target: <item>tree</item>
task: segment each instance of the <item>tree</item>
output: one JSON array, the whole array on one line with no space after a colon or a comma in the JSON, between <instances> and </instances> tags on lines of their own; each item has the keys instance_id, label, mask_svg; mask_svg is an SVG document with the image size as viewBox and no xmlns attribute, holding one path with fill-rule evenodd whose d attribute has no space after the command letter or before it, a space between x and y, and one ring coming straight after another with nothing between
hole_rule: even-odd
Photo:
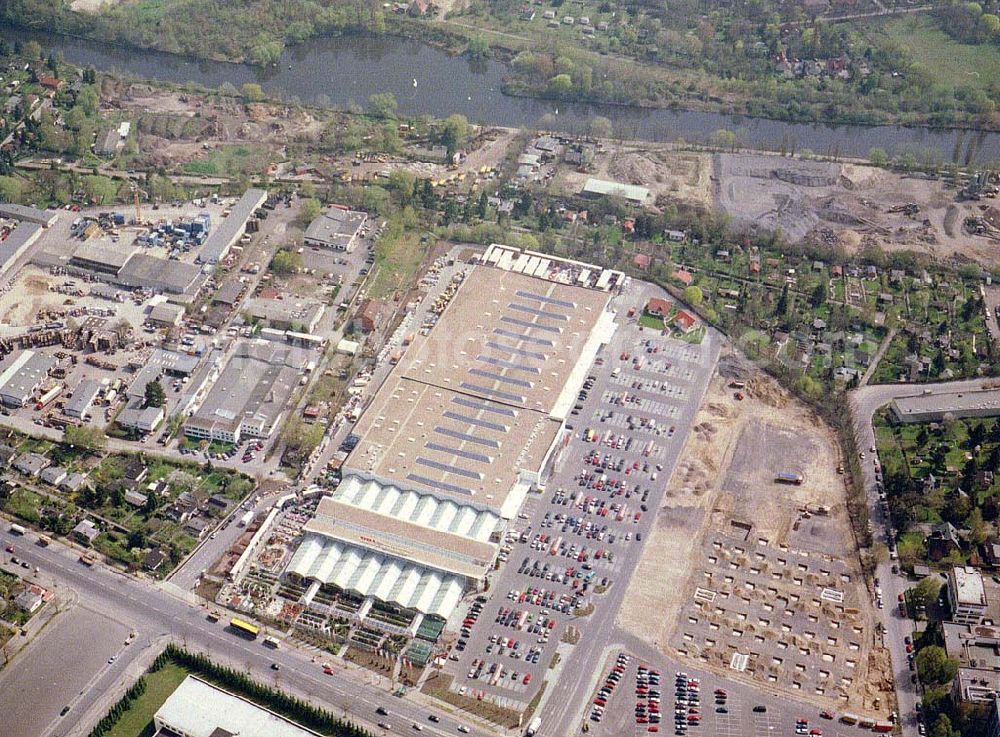
<instances>
[{"instance_id":1,"label":"tree","mask_svg":"<svg viewBox=\"0 0 1000 737\"><path fill-rule=\"evenodd\" d=\"M371 115L381 118L395 118L398 107L398 103L394 95L390 92L373 94L368 98L369 106L369 111Z\"/></svg>"},{"instance_id":2,"label":"tree","mask_svg":"<svg viewBox=\"0 0 1000 737\"><path fill-rule=\"evenodd\" d=\"M703 291L698 285L690 285L684 291L684 300L693 307L699 306L703 300Z\"/></svg>"},{"instance_id":3,"label":"tree","mask_svg":"<svg viewBox=\"0 0 1000 737\"><path fill-rule=\"evenodd\" d=\"M489 44L483 37L477 36L468 42L467 50L470 55L475 58L481 58L487 56L489 52Z\"/></svg>"},{"instance_id":4,"label":"tree","mask_svg":"<svg viewBox=\"0 0 1000 737\"><path fill-rule=\"evenodd\" d=\"M776 308L776 313L781 316L785 316L787 314L789 306L789 284L786 282L780 295Z\"/></svg>"},{"instance_id":5,"label":"tree","mask_svg":"<svg viewBox=\"0 0 1000 737\"><path fill-rule=\"evenodd\" d=\"M930 645L919 650L916 656L917 671L922 682L927 685L943 685L951 682L957 673L958 663L955 659L949 658L944 648L936 645Z\"/></svg>"},{"instance_id":6,"label":"tree","mask_svg":"<svg viewBox=\"0 0 1000 737\"><path fill-rule=\"evenodd\" d=\"M302 220L307 223L316 219L321 214L321 205L318 199L314 198L306 198L301 202L300 216Z\"/></svg>"},{"instance_id":7,"label":"tree","mask_svg":"<svg viewBox=\"0 0 1000 737\"><path fill-rule=\"evenodd\" d=\"M573 86L572 77L568 74L559 74L550 78L548 87L550 94L558 96L564 96L568 95L572 92Z\"/></svg>"},{"instance_id":8,"label":"tree","mask_svg":"<svg viewBox=\"0 0 1000 737\"><path fill-rule=\"evenodd\" d=\"M936 578L929 576L924 578L915 586L909 591L909 598L911 603L918 608L925 608L935 601L939 596L942 586Z\"/></svg>"},{"instance_id":9,"label":"tree","mask_svg":"<svg viewBox=\"0 0 1000 737\"><path fill-rule=\"evenodd\" d=\"M164 406L165 402L165 394L163 388L158 379L154 379L146 384L144 391L144 401L145 407L159 408Z\"/></svg>"},{"instance_id":10,"label":"tree","mask_svg":"<svg viewBox=\"0 0 1000 737\"><path fill-rule=\"evenodd\" d=\"M444 122L441 135L441 142L447 149L449 158L464 144L468 136L468 122L465 116L458 114L452 114Z\"/></svg>"},{"instance_id":11,"label":"tree","mask_svg":"<svg viewBox=\"0 0 1000 737\"><path fill-rule=\"evenodd\" d=\"M296 273L302 268L302 260L301 255L289 250L280 250L275 255L272 260L270 267L273 272L279 275L287 275Z\"/></svg>"},{"instance_id":12,"label":"tree","mask_svg":"<svg viewBox=\"0 0 1000 737\"><path fill-rule=\"evenodd\" d=\"M950 719L946 714L942 713L937 716L932 725L929 733L930 737L961 737L961 733L953 729Z\"/></svg>"},{"instance_id":13,"label":"tree","mask_svg":"<svg viewBox=\"0 0 1000 737\"><path fill-rule=\"evenodd\" d=\"M241 95L248 101L254 102L262 100L264 97L264 93L260 84L254 83L244 83L240 89Z\"/></svg>"},{"instance_id":14,"label":"tree","mask_svg":"<svg viewBox=\"0 0 1000 737\"><path fill-rule=\"evenodd\" d=\"M870 163L874 166L882 168L886 167L890 161L887 153L883 148L875 147L870 149L868 158Z\"/></svg>"},{"instance_id":15,"label":"tree","mask_svg":"<svg viewBox=\"0 0 1000 737\"><path fill-rule=\"evenodd\" d=\"M811 298L811 303L814 307L818 307L825 303L828 295L828 285L825 280L821 280L814 289Z\"/></svg>"},{"instance_id":16,"label":"tree","mask_svg":"<svg viewBox=\"0 0 1000 737\"><path fill-rule=\"evenodd\" d=\"M99 428L86 426L80 427L76 427L72 425L68 425L64 430L63 442L74 447L81 448L88 450L98 450L104 447L106 443L106 439L103 433Z\"/></svg>"}]
</instances>

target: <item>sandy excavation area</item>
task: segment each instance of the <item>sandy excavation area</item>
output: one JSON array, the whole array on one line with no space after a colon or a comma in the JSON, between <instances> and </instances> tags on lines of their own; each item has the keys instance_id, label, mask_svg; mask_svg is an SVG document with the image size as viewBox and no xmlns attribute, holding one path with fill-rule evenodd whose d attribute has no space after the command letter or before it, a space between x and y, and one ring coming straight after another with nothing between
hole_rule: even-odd
<instances>
[{"instance_id":1,"label":"sandy excavation area","mask_svg":"<svg viewBox=\"0 0 1000 737\"><path fill-rule=\"evenodd\" d=\"M876 244L887 251L910 250L945 257L957 256L989 264L998 263L997 242L989 238L970 234L962 227L967 216L997 217L996 200L958 202L955 191L942 182L901 175L868 166L803 160L761 154L721 154L714 156L714 203L733 218L735 223L770 229L780 228L791 242L807 240L844 248L850 253L868 244Z\"/></svg>"},{"instance_id":2,"label":"sandy excavation area","mask_svg":"<svg viewBox=\"0 0 1000 737\"><path fill-rule=\"evenodd\" d=\"M692 658L727 675L778 689L799 689L801 697L828 706L845 706L876 713L890 704L891 682L886 652L873 650L874 618L871 599L864 586L847 514L843 477L837 473L840 451L832 433L811 412L767 378L731 356L720 361L720 375L713 378L675 472L619 616L619 625L670 655ZM815 616L790 573L746 596L740 571L717 570L730 557L756 573L775 574L781 558L809 560L808 584L818 591L828 587L844 598L839 603L823 601ZM804 619L804 631L797 635L770 628L771 615L753 613L784 606ZM727 643L725 634L739 628L745 622L754 636ZM776 483L778 472L801 473L802 485ZM810 652L801 663L785 660L785 653L773 649L791 646L790 652ZM744 671L734 671L730 665L734 652L749 656ZM749 382L740 402L730 384L734 376ZM771 558L754 569L751 557Z\"/></svg>"}]
</instances>

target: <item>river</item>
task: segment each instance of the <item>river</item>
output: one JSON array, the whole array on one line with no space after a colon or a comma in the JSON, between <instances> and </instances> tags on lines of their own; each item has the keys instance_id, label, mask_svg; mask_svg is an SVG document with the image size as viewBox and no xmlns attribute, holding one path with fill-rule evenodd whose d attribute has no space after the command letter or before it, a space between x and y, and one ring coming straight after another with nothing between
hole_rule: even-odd
<instances>
[{"instance_id":1,"label":"river","mask_svg":"<svg viewBox=\"0 0 1000 737\"><path fill-rule=\"evenodd\" d=\"M395 94L401 114L443 117L453 113L463 113L471 122L514 127L534 127L583 133L592 117L603 116L611 120L620 136L645 140L705 142L713 131L724 128L737 132L742 145L765 149L809 149L818 154L864 157L877 146L891 154L935 152L941 160L950 161L958 150L963 158L972 147L974 161L1000 161L1000 133L883 126L835 126L792 123L714 113L640 108L509 97L500 92L506 67L498 62L451 55L420 42L390 36L354 36L313 39L286 51L277 67L263 69L249 65L205 61L0 25L0 34L10 40L37 40L45 49L61 53L67 63L174 83L193 82L213 89L227 82L238 88L246 82L258 82L269 95L302 102L342 108L365 105L370 95L384 91Z\"/></svg>"}]
</instances>

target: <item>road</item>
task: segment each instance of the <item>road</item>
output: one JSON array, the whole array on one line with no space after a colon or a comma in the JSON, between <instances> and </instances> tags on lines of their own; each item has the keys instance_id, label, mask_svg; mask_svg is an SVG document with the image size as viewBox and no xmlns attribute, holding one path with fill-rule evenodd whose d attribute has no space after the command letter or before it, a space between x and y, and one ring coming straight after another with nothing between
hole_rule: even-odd
<instances>
[{"instance_id":1,"label":"road","mask_svg":"<svg viewBox=\"0 0 1000 737\"><path fill-rule=\"evenodd\" d=\"M277 650L266 649L260 642L249 642L226 631L226 622L211 623L206 620L206 609L195 597L185 598L173 595L157 584L126 576L99 565L89 568L78 562L78 551L55 540L47 549L29 543L29 539L11 535L6 524L0 534L1 545L17 544L19 557L40 568L40 584L74 590L81 605L137 632L136 644L125 648L113 664L105 664L96 673L88 673L94 666L88 662L83 670L92 677L72 705L73 720L58 719L38 737L67 737L85 734L116 697L115 689L134 677L131 667L147 647L159 650L168 639L192 650L209 653L213 659L250 672L261 681L275 682L284 690L343 714L346 708L348 719L366 723L377 735L384 732L374 727L376 721L387 721L397 733L416 723L423 725L425 734L456 735L460 724L467 724L474 734L487 734L466 717L457 718L443 708L427 706L420 694L395 699L390 693L388 680L381 686L373 674L332 659L334 675L323 675L317 656L286 645ZM377 717L374 710L382 704L390 711L390 717ZM426 717L433 712L442 720L435 725ZM280 671L272 671L271 663L279 663Z\"/></svg>"},{"instance_id":2,"label":"road","mask_svg":"<svg viewBox=\"0 0 1000 737\"><path fill-rule=\"evenodd\" d=\"M851 405L858 448L866 453L866 457L861 463L873 530L873 536L876 541L885 541L889 530L890 521L881 513L871 450L876 445L872 420L876 411L898 397L909 396L925 393L945 393L982 389L996 379L976 379L932 384L897 384L866 386L857 389L851 396ZM898 702L898 707L904 737L914 737L918 734L916 704L920 697L917 684L912 683L905 650L904 637L913 635L913 621L900 616L897 605L897 597L909 587L906 575L892 574L892 561L887 560L878 564L876 575L880 582L886 607L881 612L885 633L885 644L890 652Z\"/></svg>"}]
</instances>

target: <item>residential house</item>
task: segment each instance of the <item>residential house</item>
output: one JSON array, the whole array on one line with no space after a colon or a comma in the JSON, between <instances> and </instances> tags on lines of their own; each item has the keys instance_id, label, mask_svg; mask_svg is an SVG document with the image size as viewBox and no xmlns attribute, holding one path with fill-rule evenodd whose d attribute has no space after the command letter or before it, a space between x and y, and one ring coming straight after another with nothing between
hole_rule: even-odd
<instances>
[{"instance_id":1,"label":"residential house","mask_svg":"<svg viewBox=\"0 0 1000 737\"><path fill-rule=\"evenodd\" d=\"M639 269L646 270L651 266L651 257L647 254L636 254L633 259L633 265Z\"/></svg>"},{"instance_id":2,"label":"residential house","mask_svg":"<svg viewBox=\"0 0 1000 737\"><path fill-rule=\"evenodd\" d=\"M153 548L144 556L143 563L143 568L148 571L153 572L157 571L169 558L168 554L160 548Z\"/></svg>"},{"instance_id":3,"label":"residential house","mask_svg":"<svg viewBox=\"0 0 1000 737\"><path fill-rule=\"evenodd\" d=\"M82 489L86 481L86 474L75 472L67 475L62 481L59 486L63 491L72 492L77 492Z\"/></svg>"},{"instance_id":4,"label":"residential house","mask_svg":"<svg viewBox=\"0 0 1000 737\"><path fill-rule=\"evenodd\" d=\"M926 539L929 557L934 561L939 561L951 553L962 551L957 529L950 522L944 522L932 528L931 532Z\"/></svg>"},{"instance_id":5,"label":"residential house","mask_svg":"<svg viewBox=\"0 0 1000 737\"><path fill-rule=\"evenodd\" d=\"M125 480L133 484L138 484L145 480L148 474L148 468L140 459L132 457L128 460L123 475Z\"/></svg>"},{"instance_id":6,"label":"residential house","mask_svg":"<svg viewBox=\"0 0 1000 737\"><path fill-rule=\"evenodd\" d=\"M99 529L93 521L89 519L84 519L73 528L73 536L80 542L84 544L91 545L100 533Z\"/></svg>"},{"instance_id":7,"label":"residential house","mask_svg":"<svg viewBox=\"0 0 1000 737\"><path fill-rule=\"evenodd\" d=\"M986 613L988 603L983 576L979 570L971 566L953 567L948 573L947 592L948 601L951 609L951 620L961 624L977 625L981 623Z\"/></svg>"},{"instance_id":8,"label":"residential house","mask_svg":"<svg viewBox=\"0 0 1000 737\"><path fill-rule=\"evenodd\" d=\"M42 605L44 600L40 591L35 590L35 586L24 590L15 598L14 603L18 608L31 614L38 610Z\"/></svg>"},{"instance_id":9,"label":"residential house","mask_svg":"<svg viewBox=\"0 0 1000 737\"><path fill-rule=\"evenodd\" d=\"M365 333L370 333L374 331L379 319L380 309L381 305L377 300L371 299L367 299L362 304L355 316L355 326Z\"/></svg>"},{"instance_id":10,"label":"residential house","mask_svg":"<svg viewBox=\"0 0 1000 737\"><path fill-rule=\"evenodd\" d=\"M210 524L209 520L201 516L193 516L183 525L183 530L197 538L200 538L204 535Z\"/></svg>"},{"instance_id":11,"label":"residential house","mask_svg":"<svg viewBox=\"0 0 1000 737\"><path fill-rule=\"evenodd\" d=\"M67 477L67 473L65 469L59 466L50 466L41 471L40 476L41 480L48 484L58 487L63 481Z\"/></svg>"},{"instance_id":12,"label":"residential house","mask_svg":"<svg viewBox=\"0 0 1000 737\"><path fill-rule=\"evenodd\" d=\"M673 326L679 329L684 334L690 333L697 325L697 321L695 317L686 311L680 310L674 317L672 322Z\"/></svg>"},{"instance_id":13,"label":"residential house","mask_svg":"<svg viewBox=\"0 0 1000 737\"><path fill-rule=\"evenodd\" d=\"M144 508L148 501L148 497L144 494L129 488L124 495L125 502L130 505L137 508Z\"/></svg>"},{"instance_id":14,"label":"residential house","mask_svg":"<svg viewBox=\"0 0 1000 737\"><path fill-rule=\"evenodd\" d=\"M673 304L667 300L659 298L651 298L647 303L644 309L645 313L654 317L665 318L669 315L673 308Z\"/></svg>"},{"instance_id":15,"label":"residential house","mask_svg":"<svg viewBox=\"0 0 1000 737\"><path fill-rule=\"evenodd\" d=\"M689 272L683 269L678 269L673 273L672 277L686 286L690 286L693 282L693 275Z\"/></svg>"},{"instance_id":16,"label":"residential house","mask_svg":"<svg viewBox=\"0 0 1000 737\"><path fill-rule=\"evenodd\" d=\"M23 474L31 477L35 477L50 464L49 459L44 456L32 452L24 453L17 457L13 463L13 467Z\"/></svg>"}]
</instances>

